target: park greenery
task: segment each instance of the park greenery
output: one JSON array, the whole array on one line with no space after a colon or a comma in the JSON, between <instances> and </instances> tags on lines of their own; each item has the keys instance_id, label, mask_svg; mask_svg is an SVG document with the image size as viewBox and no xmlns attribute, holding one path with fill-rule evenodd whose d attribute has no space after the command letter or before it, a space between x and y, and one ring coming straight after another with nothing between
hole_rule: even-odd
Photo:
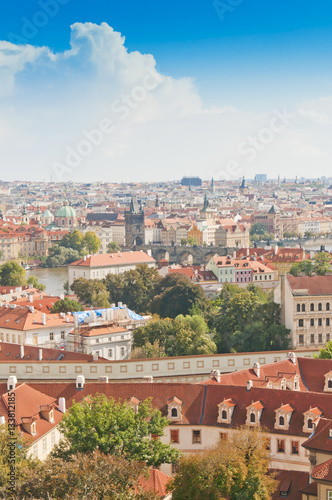
<instances>
[{"instance_id":1,"label":"park greenery","mask_svg":"<svg viewBox=\"0 0 332 500\"><path fill-rule=\"evenodd\" d=\"M319 252L314 256L312 260L304 260L293 264L289 272L291 275L296 276L302 275L311 276L314 274L319 276L323 276L331 271L331 255L326 252Z\"/></svg>"},{"instance_id":2,"label":"park greenery","mask_svg":"<svg viewBox=\"0 0 332 500\"><path fill-rule=\"evenodd\" d=\"M270 499L278 484L269 470L269 452L266 446L266 438L263 432L258 428L241 428L226 439L220 439L216 445L200 453L194 453L184 456L180 461L177 474L168 487L172 494L172 500L228 499L233 500L266 500Z\"/></svg>"},{"instance_id":3,"label":"park greenery","mask_svg":"<svg viewBox=\"0 0 332 500\"><path fill-rule=\"evenodd\" d=\"M117 275L110 274L102 280L80 278L74 281L71 288L81 302L89 306L106 307L113 303L121 302L139 314L153 314L153 320L145 326L137 329L133 332L133 357L181 356L186 355L275 350L288 349L290 341L290 331L281 323L280 306L273 301L273 295L252 284L245 288L241 288L234 284L225 284L214 302L207 299L201 287L182 274L170 273L163 278L159 276L157 270L139 264L136 269Z\"/></svg>"},{"instance_id":4,"label":"park greenery","mask_svg":"<svg viewBox=\"0 0 332 500\"><path fill-rule=\"evenodd\" d=\"M325 347L319 350L319 354L314 354L314 357L320 359L332 359L332 340L326 342Z\"/></svg>"},{"instance_id":5,"label":"park greenery","mask_svg":"<svg viewBox=\"0 0 332 500\"><path fill-rule=\"evenodd\" d=\"M78 302L67 297L66 298L56 301L54 305L50 311L52 313L64 313L82 311L84 310L84 307Z\"/></svg>"},{"instance_id":6,"label":"park greenery","mask_svg":"<svg viewBox=\"0 0 332 500\"><path fill-rule=\"evenodd\" d=\"M251 227L250 234L250 238L252 242L263 241L272 241L276 238L275 237L273 233L268 233L264 224L258 223L254 223Z\"/></svg>"},{"instance_id":7,"label":"park greenery","mask_svg":"<svg viewBox=\"0 0 332 500\"><path fill-rule=\"evenodd\" d=\"M74 231L66 234L58 244L55 244L49 249L48 256L39 258L43 267L58 267L67 265L80 259L85 255L97 253L101 244L101 241L93 231L89 231L84 234L79 231L76 228Z\"/></svg>"}]
</instances>

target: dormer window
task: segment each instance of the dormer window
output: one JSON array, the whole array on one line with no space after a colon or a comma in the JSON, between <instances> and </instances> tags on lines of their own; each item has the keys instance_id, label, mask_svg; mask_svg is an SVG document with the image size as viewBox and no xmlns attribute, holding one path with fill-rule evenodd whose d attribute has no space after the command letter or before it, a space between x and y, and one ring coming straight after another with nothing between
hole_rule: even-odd
<instances>
[{"instance_id":1,"label":"dormer window","mask_svg":"<svg viewBox=\"0 0 332 500\"><path fill-rule=\"evenodd\" d=\"M182 400L181 400L175 396L173 397L167 401L168 412L167 413L167 418L173 422L178 421L182 421Z\"/></svg>"},{"instance_id":2,"label":"dormer window","mask_svg":"<svg viewBox=\"0 0 332 500\"><path fill-rule=\"evenodd\" d=\"M280 416L279 419L279 426L283 427L285 424L285 420L283 416Z\"/></svg>"},{"instance_id":3,"label":"dormer window","mask_svg":"<svg viewBox=\"0 0 332 500\"><path fill-rule=\"evenodd\" d=\"M133 410L136 415L138 412L139 405L141 401L137 398L134 396L132 396L129 401L129 403Z\"/></svg>"},{"instance_id":4,"label":"dormer window","mask_svg":"<svg viewBox=\"0 0 332 500\"><path fill-rule=\"evenodd\" d=\"M39 405L39 407L41 415L43 418L51 423L54 423L54 410L53 405Z\"/></svg>"},{"instance_id":5,"label":"dormer window","mask_svg":"<svg viewBox=\"0 0 332 500\"><path fill-rule=\"evenodd\" d=\"M332 392L332 371L331 371L325 374L325 380L324 391L328 392Z\"/></svg>"},{"instance_id":6,"label":"dormer window","mask_svg":"<svg viewBox=\"0 0 332 500\"><path fill-rule=\"evenodd\" d=\"M317 424L318 424L319 420L323 413L318 406L314 408L311 408L307 411L304 414L304 424L302 430L303 432L312 433L312 432Z\"/></svg>"},{"instance_id":7,"label":"dormer window","mask_svg":"<svg viewBox=\"0 0 332 500\"><path fill-rule=\"evenodd\" d=\"M255 426L261 425L260 424L260 422L262 415L263 410L265 406L264 405L261 401L256 401L246 408L247 412L247 414L246 425Z\"/></svg>"},{"instance_id":8,"label":"dormer window","mask_svg":"<svg viewBox=\"0 0 332 500\"><path fill-rule=\"evenodd\" d=\"M21 417L21 424L24 430L33 436L36 435L36 417Z\"/></svg>"},{"instance_id":9,"label":"dormer window","mask_svg":"<svg viewBox=\"0 0 332 500\"><path fill-rule=\"evenodd\" d=\"M286 404L275 410L276 414L276 418L274 428L276 429L289 430L289 427L291 420L292 415L294 410L293 406L289 404Z\"/></svg>"},{"instance_id":10,"label":"dormer window","mask_svg":"<svg viewBox=\"0 0 332 500\"><path fill-rule=\"evenodd\" d=\"M218 405L218 417L217 422L220 423L231 424L232 419L234 411L236 405L236 401L231 398L230 398L226 400L225 399L219 404Z\"/></svg>"}]
</instances>

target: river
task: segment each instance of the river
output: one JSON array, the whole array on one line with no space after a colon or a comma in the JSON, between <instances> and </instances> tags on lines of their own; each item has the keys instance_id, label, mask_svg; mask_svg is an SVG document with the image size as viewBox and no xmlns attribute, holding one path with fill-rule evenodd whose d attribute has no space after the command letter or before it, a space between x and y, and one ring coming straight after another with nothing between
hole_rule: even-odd
<instances>
[{"instance_id":1,"label":"river","mask_svg":"<svg viewBox=\"0 0 332 500\"><path fill-rule=\"evenodd\" d=\"M46 292L50 295L54 295L58 296L65 293L63 286L65 282L68 278L68 274L67 267L60 267L56 268L35 268L31 270L26 270L26 276L35 275L42 284L46 285Z\"/></svg>"}]
</instances>

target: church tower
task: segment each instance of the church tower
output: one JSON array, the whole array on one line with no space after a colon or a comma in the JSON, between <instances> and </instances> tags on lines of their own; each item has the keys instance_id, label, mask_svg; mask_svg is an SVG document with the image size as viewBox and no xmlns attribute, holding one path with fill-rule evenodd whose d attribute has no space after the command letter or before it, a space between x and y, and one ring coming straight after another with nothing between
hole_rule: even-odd
<instances>
[{"instance_id":1,"label":"church tower","mask_svg":"<svg viewBox=\"0 0 332 500\"><path fill-rule=\"evenodd\" d=\"M130 205L129 210L125 211L125 232L126 246L130 248L136 245L140 246L145 243L145 223L144 212L141 205L139 206L136 196L133 196Z\"/></svg>"}]
</instances>

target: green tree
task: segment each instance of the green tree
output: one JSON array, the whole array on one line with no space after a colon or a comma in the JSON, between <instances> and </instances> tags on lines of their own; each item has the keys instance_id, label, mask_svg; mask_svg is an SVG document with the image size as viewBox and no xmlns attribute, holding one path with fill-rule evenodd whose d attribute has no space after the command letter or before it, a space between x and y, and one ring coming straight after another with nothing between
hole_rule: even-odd
<instances>
[{"instance_id":1,"label":"green tree","mask_svg":"<svg viewBox=\"0 0 332 500\"><path fill-rule=\"evenodd\" d=\"M27 280L27 284L29 285L30 284L35 288L38 290L43 291L45 290L46 286L40 282L39 281L37 277L33 275L30 275Z\"/></svg>"},{"instance_id":2,"label":"green tree","mask_svg":"<svg viewBox=\"0 0 332 500\"><path fill-rule=\"evenodd\" d=\"M71 286L71 290L76 294L80 302L86 304L91 305L108 300L108 294L105 283L97 279L87 279L82 277L75 280L74 281ZM95 305L96 308L101 306Z\"/></svg>"},{"instance_id":3,"label":"green tree","mask_svg":"<svg viewBox=\"0 0 332 500\"><path fill-rule=\"evenodd\" d=\"M121 251L121 249L120 245L116 242L110 242L107 247L107 253L116 253Z\"/></svg>"},{"instance_id":4,"label":"green tree","mask_svg":"<svg viewBox=\"0 0 332 500\"><path fill-rule=\"evenodd\" d=\"M266 231L266 227L264 224L258 223L254 223L251 227L250 231L250 235L252 236L254 235L263 236Z\"/></svg>"},{"instance_id":5,"label":"green tree","mask_svg":"<svg viewBox=\"0 0 332 500\"><path fill-rule=\"evenodd\" d=\"M23 267L18 264L17 262L13 261L9 261L4 264L0 266L0 270L1 286L24 286L26 283L26 273Z\"/></svg>"},{"instance_id":6,"label":"green tree","mask_svg":"<svg viewBox=\"0 0 332 500\"><path fill-rule=\"evenodd\" d=\"M325 347L319 350L319 354L318 355L314 354L315 359L316 358L323 359L332 359L332 340L331 340L327 342L326 341Z\"/></svg>"},{"instance_id":7,"label":"green tree","mask_svg":"<svg viewBox=\"0 0 332 500\"><path fill-rule=\"evenodd\" d=\"M61 241L60 240L59 245L64 247L66 248L70 248L79 252L81 252L84 247L84 236L79 230L75 229L75 230L69 233L65 234Z\"/></svg>"},{"instance_id":8,"label":"green tree","mask_svg":"<svg viewBox=\"0 0 332 500\"><path fill-rule=\"evenodd\" d=\"M186 277L180 274L173 273L168 275L156 286L155 295L150 305L150 309L152 313L155 313L164 318L174 318L180 314L187 315L194 308L203 312L204 313L208 311L210 307L210 304L201 287Z\"/></svg>"},{"instance_id":9,"label":"green tree","mask_svg":"<svg viewBox=\"0 0 332 500\"><path fill-rule=\"evenodd\" d=\"M266 440L265 435L260 429L242 428L227 439L220 439L217 445L198 454L192 454L184 456L179 463L178 473L168 488L173 491L172 500L199 500L203 499L214 500L226 498L230 500L269 500L278 485L269 471L269 453L266 447Z\"/></svg>"},{"instance_id":10,"label":"green tree","mask_svg":"<svg viewBox=\"0 0 332 500\"><path fill-rule=\"evenodd\" d=\"M305 260L303 261L294 263L291 267L289 274L290 274L294 276L298 276L303 273L307 276L311 276L313 271L313 262L310 260Z\"/></svg>"},{"instance_id":11,"label":"green tree","mask_svg":"<svg viewBox=\"0 0 332 500\"><path fill-rule=\"evenodd\" d=\"M83 239L83 248L85 248L89 254L96 254L101 246L101 242L96 233L92 231L88 231L85 235Z\"/></svg>"},{"instance_id":12,"label":"green tree","mask_svg":"<svg viewBox=\"0 0 332 500\"><path fill-rule=\"evenodd\" d=\"M120 456L128 460L144 461L148 466L158 466L164 463L172 463L177 462L181 453L170 445L162 443L160 439L150 439L151 435L162 436L164 429L168 424L168 420L162 416L161 412L153 407L150 399L142 401L135 411L128 402L116 402L113 398L108 398L103 394L99 394L94 397L90 396L82 401L74 404L64 416L59 426L64 438L56 447L53 453L54 457L68 458L78 453L89 453L98 449L101 453Z\"/></svg>"},{"instance_id":13,"label":"green tree","mask_svg":"<svg viewBox=\"0 0 332 500\"><path fill-rule=\"evenodd\" d=\"M134 269L117 275L113 274L108 274L105 279L104 282L109 293L109 300L114 303L121 302L126 304L131 309L140 314L143 314L149 312L149 305L155 294L155 287L161 280L157 270L153 268L149 268L146 264L140 264Z\"/></svg>"},{"instance_id":14,"label":"green tree","mask_svg":"<svg viewBox=\"0 0 332 500\"><path fill-rule=\"evenodd\" d=\"M80 311L84 311L84 307L78 302L74 300L67 298L66 298L56 301L50 312L53 313L58 313L63 312L63 313Z\"/></svg>"},{"instance_id":15,"label":"green tree","mask_svg":"<svg viewBox=\"0 0 332 500\"><path fill-rule=\"evenodd\" d=\"M154 357L159 354L169 356L177 356L201 354L212 354L216 352L216 346L209 336L206 323L201 316L184 316L180 315L173 320L169 318L163 319L159 319L152 321L145 326L135 329L133 333L133 345L134 349L141 348L141 357ZM136 357L138 353L136 350Z\"/></svg>"},{"instance_id":16,"label":"green tree","mask_svg":"<svg viewBox=\"0 0 332 500\"><path fill-rule=\"evenodd\" d=\"M187 244L187 240L184 238L182 238L180 244L181 242L182 247L183 246Z\"/></svg>"},{"instance_id":17,"label":"green tree","mask_svg":"<svg viewBox=\"0 0 332 500\"><path fill-rule=\"evenodd\" d=\"M195 238L192 236L191 235L188 239L188 245L192 246L197 244L196 238Z\"/></svg>"},{"instance_id":18,"label":"green tree","mask_svg":"<svg viewBox=\"0 0 332 500\"><path fill-rule=\"evenodd\" d=\"M139 483L140 478L146 476L148 471L144 464L134 461L129 462L122 457L102 454L99 450L91 453L79 453L67 459L48 457L44 463L40 462L37 467L29 470L24 481L20 480L17 493L19 498L51 499L50 498L67 500L74 499L84 499L88 498L95 499L126 500L157 500L155 493L142 490Z\"/></svg>"},{"instance_id":19,"label":"green tree","mask_svg":"<svg viewBox=\"0 0 332 500\"><path fill-rule=\"evenodd\" d=\"M331 269L331 256L329 253L325 252L319 252L314 256L313 263L314 261L313 267L313 271L318 275L323 276L321 275L326 275Z\"/></svg>"},{"instance_id":20,"label":"green tree","mask_svg":"<svg viewBox=\"0 0 332 500\"><path fill-rule=\"evenodd\" d=\"M67 265L80 259L81 257L79 251L72 248L68 248L58 245L54 245L49 249L49 254L45 262L45 267L59 267Z\"/></svg>"},{"instance_id":21,"label":"green tree","mask_svg":"<svg viewBox=\"0 0 332 500\"><path fill-rule=\"evenodd\" d=\"M103 308L109 308L111 305L108 299L109 295L107 291L108 290L102 290L97 292L93 292L91 296L91 305L92 307Z\"/></svg>"}]
</instances>

